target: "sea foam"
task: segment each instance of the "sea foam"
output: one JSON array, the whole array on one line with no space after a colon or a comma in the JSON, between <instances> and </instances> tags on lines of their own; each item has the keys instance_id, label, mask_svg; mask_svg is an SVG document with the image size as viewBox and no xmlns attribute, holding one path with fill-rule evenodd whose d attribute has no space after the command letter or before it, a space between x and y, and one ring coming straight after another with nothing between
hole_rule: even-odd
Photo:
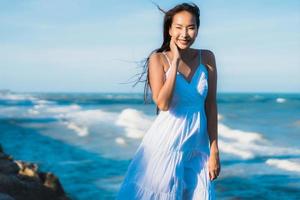
<instances>
[{"instance_id":1,"label":"sea foam","mask_svg":"<svg viewBox=\"0 0 300 200\"><path fill-rule=\"evenodd\" d=\"M300 159L268 159L265 163L271 166L274 166L283 170L289 171L296 172L300 173Z\"/></svg>"},{"instance_id":2,"label":"sea foam","mask_svg":"<svg viewBox=\"0 0 300 200\"><path fill-rule=\"evenodd\" d=\"M142 138L149 127L151 126L153 119L148 116L147 116L140 111L131 108L127 108L127 109L122 110L116 121L116 125L123 126L126 132L126 136L130 138L134 138L138 139Z\"/></svg>"},{"instance_id":3,"label":"sea foam","mask_svg":"<svg viewBox=\"0 0 300 200\"><path fill-rule=\"evenodd\" d=\"M295 155L300 155L300 149L293 148L289 147L281 147L275 146L269 141L263 138L262 134L254 132L249 132L241 130L229 128L229 127L219 122L218 127L219 142L219 147L222 152L235 155L243 159L251 159L257 156L262 156Z\"/></svg>"}]
</instances>

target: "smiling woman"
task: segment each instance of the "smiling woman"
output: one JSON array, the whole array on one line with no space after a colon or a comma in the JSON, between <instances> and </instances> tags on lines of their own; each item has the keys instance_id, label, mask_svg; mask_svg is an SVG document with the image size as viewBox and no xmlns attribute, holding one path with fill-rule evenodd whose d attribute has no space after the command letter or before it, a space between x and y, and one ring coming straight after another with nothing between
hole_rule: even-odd
<instances>
[{"instance_id":1,"label":"smiling woman","mask_svg":"<svg viewBox=\"0 0 300 200\"><path fill-rule=\"evenodd\" d=\"M220 165L217 138L217 115L216 96L217 74L214 54L210 50L194 49L190 48L197 37L200 23L199 17L200 13L198 6L194 4L182 3L165 12L164 23L164 40L162 46L151 53L146 62L145 69L147 76L146 87L151 87L152 98L160 111L154 122L146 133L131 162L120 189L117 199L156 200L173 200L178 199L193 200L210 200L215 199L214 181L220 173Z\"/></svg>"}]
</instances>

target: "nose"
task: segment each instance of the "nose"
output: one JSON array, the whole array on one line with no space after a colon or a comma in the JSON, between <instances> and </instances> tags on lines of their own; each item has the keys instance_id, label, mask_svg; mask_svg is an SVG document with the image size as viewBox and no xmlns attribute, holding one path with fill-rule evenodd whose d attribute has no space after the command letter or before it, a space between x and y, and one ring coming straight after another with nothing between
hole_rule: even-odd
<instances>
[{"instance_id":1,"label":"nose","mask_svg":"<svg viewBox=\"0 0 300 200\"><path fill-rule=\"evenodd\" d=\"M181 34L184 38L188 35L187 29L181 29L183 30Z\"/></svg>"}]
</instances>

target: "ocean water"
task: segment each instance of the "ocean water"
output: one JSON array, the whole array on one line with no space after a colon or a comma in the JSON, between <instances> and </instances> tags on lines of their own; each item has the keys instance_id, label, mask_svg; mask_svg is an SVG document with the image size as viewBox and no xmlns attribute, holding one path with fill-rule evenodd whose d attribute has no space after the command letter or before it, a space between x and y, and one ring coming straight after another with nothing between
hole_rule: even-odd
<instances>
[{"instance_id":1,"label":"ocean water","mask_svg":"<svg viewBox=\"0 0 300 200\"><path fill-rule=\"evenodd\" d=\"M13 155L14 159L38 163L41 170L54 172L60 179L66 191L72 199L84 200L91 199L114 199L133 155L145 133L155 118L155 104L143 104L142 94L76 93L15 93L2 91L0 95L0 142L7 153ZM242 93L219 93L218 98L218 127L221 164L221 173L216 182L217 199L300 199L300 94Z\"/></svg>"}]
</instances>

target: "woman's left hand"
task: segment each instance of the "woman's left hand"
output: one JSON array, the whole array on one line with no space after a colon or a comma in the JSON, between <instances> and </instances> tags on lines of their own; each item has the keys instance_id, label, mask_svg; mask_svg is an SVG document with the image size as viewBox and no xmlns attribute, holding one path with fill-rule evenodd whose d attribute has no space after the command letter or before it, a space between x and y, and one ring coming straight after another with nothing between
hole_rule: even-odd
<instances>
[{"instance_id":1,"label":"woman's left hand","mask_svg":"<svg viewBox=\"0 0 300 200\"><path fill-rule=\"evenodd\" d=\"M220 172L221 168L220 164L219 153L217 152L211 152L209 158L209 176L211 181L217 178Z\"/></svg>"}]
</instances>

